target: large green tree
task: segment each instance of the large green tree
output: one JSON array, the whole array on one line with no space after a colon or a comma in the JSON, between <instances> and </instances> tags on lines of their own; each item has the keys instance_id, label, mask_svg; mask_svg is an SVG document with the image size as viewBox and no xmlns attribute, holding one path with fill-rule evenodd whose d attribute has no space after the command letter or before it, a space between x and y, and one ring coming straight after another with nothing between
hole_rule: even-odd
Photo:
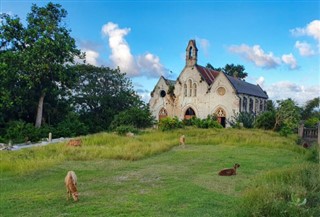
<instances>
[{"instance_id":1,"label":"large green tree","mask_svg":"<svg viewBox=\"0 0 320 217\"><path fill-rule=\"evenodd\" d=\"M288 130L292 130L298 127L298 124L300 120L300 109L297 105L293 100L289 98L289 99L277 101L278 105L276 109L275 118L275 123L273 129L274 130L278 130L284 127L290 129Z\"/></svg>"},{"instance_id":2,"label":"large green tree","mask_svg":"<svg viewBox=\"0 0 320 217\"><path fill-rule=\"evenodd\" d=\"M83 65L85 64L75 66L79 80L74 90L74 104L81 117L81 120L88 126L91 133L107 130L114 119L116 115L127 110L134 111L134 108L144 109L145 108L144 104L134 90L131 81L126 77L125 73L121 73L119 69L111 69L107 67L98 67L91 65ZM126 115L130 115L132 113L127 111ZM133 122L131 125L135 125Z\"/></svg>"},{"instance_id":3,"label":"large green tree","mask_svg":"<svg viewBox=\"0 0 320 217\"><path fill-rule=\"evenodd\" d=\"M226 64L225 67L221 68L221 67L216 68L214 67L209 63L206 66L206 68L209 68L217 71L221 71L230 76L233 76L244 80L247 76L248 75L246 71L245 73L245 67L242 65Z\"/></svg>"},{"instance_id":4,"label":"large green tree","mask_svg":"<svg viewBox=\"0 0 320 217\"><path fill-rule=\"evenodd\" d=\"M7 86L10 87L10 76L16 80L13 84L20 86L21 90L27 95L23 95L19 98L23 100L31 93L37 99L35 126L40 127L42 122L43 108L46 96L50 93L54 92L59 95L66 93L66 89L71 86L74 80L74 74L70 65L74 64L75 58L83 58L84 56L76 46L75 41L70 35L71 30L67 29L63 20L67 15L67 11L62 8L59 4L48 3L45 7L39 7L33 4L31 8L31 12L27 14L27 26L23 25L18 17L5 14L1 14L0 39L0 50L1 54L0 75L3 76ZM4 102L9 102L8 106L14 104L14 100L18 101L20 99L12 98L10 100L10 96L14 95L15 87L11 87L11 89L7 89L1 96L0 106L4 107Z\"/></svg>"}]
</instances>

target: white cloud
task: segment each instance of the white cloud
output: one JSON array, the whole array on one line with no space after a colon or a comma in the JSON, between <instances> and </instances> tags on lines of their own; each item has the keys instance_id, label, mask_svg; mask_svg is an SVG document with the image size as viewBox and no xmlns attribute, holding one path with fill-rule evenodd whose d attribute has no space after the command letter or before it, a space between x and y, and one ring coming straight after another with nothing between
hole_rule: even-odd
<instances>
[{"instance_id":1,"label":"white cloud","mask_svg":"<svg viewBox=\"0 0 320 217\"><path fill-rule=\"evenodd\" d=\"M164 67L160 62L160 58L150 53L148 53L142 56L138 56L137 61L138 66L141 72L148 77L159 77L162 75L164 75L164 72L167 71Z\"/></svg>"},{"instance_id":2,"label":"white cloud","mask_svg":"<svg viewBox=\"0 0 320 217\"><path fill-rule=\"evenodd\" d=\"M138 69L133 56L131 53L130 48L127 42L124 37L130 32L129 28L120 29L118 25L111 22L106 23L102 28L102 32L104 35L109 37L109 46L111 49L111 53L110 58L113 63L115 67L119 67L121 71L126 73L130 76L135 76L139 74Z\"/></svg>"},{"instance_id":3,"label":"white cloud","mask_svg":"<svg viewBox=\"0 0 320 217\"><path fill-rule=\"evenodd\" d=\"M289 65L289 68L292 69L297 69L298 65L297 66L297 62L292 53L288 54L282 55L282 60L285 64Z\"/></svg>"},{"instance_id":4,"label":"white cloud","mask_svg":"<svg viewBox=\"0 0 320 217\"><path fill-rule=\"evenodd\" d=\"M313 37L315 39L320 42L320 20L313 20L313 21L309 23L306 27L302 28L300 27L290 30L293 35L297 36L301 36L305 35Z\"/></svg>"},{"instance_id":5,"label":"white cloud","mask_svg":"<svg viewBox=\"0 0 320 217\"><path fill-rule=\"evenodd\" d=\"M119 66L121 71L126 73L130 77L142 76L153 77L158 77L161 75L168 76L168 71L160 62L159 57L153 54L149 53L135 57L131 52L130 47L126 40L125 41L125 36L130 32L130 28L122 28L124 29L119 28L118 24L113 23L109 22L102 27L102 35L109 37L109 46L111 49L110 61L111 60L115 67Z\"/></svg>"},{"instance_id":6,"label":"white cloud","mask_svg":"<svg viewBox=\"0 0 320 217\"><path fill-rule=\"evenodd\" d=\"M264 51L259 45L255 45L251 47L245 44L243 44L239 46L237 45L233 45L229 47L229 49L232 53L236 53L241 55L240 56L249 61L255 64L256 66L268 69L273 68L275 68L279 66L281 62L279 58L274 56L272 52L266 53Z\"/></svg>"},{"instance_id":7,"label":"white cloud","mask_svg":"<svg viewBox=\"0 0 320 217\"><path fill-rule=\"evenodd\" d=\"M99 53L95 51L91 50L84 50L86 54L86 57L85 58L87 63L91 64L92 65L96 66L100 65L98 63Z\"/></svg>"},{"instance_id":8,"label":"white cloud","mask_svg":"<svg viewBox=\"0 0 320 217\"><path fill-rule=\"evenodd\" d=\"M283 100L289 98L293 99L295 101L300 105L305 105L306 101L319 97L320 87L320 86L317 85L313 86L306 86L287 81L283 81L272 84L271 86L270 86L266 88L266 90L270 99L275 100Z\"/></svg>"},{"instance_id":9,"label":"white cloud","mask_svg":"<svg viewBox=\"0 0 320 217\"><path fill-rule=\"evenodd\" d=\"M262 77L259 77L256 81L256 82L262 89L264 86L265 78L261 76Z\"/></svg>"},{"instance_id":10,"label":"white cloud","mask_svg":"<svg viewBox=\"0 0 320 217\"><path fill-rule=\"evenodd\" d=\"M298 49L301 56L310 56L315 55L315 51L312 49L310 44L306 42L304 42L296 41L295 45L295 49L296 48Z\"/></svg>"}]
</instances>

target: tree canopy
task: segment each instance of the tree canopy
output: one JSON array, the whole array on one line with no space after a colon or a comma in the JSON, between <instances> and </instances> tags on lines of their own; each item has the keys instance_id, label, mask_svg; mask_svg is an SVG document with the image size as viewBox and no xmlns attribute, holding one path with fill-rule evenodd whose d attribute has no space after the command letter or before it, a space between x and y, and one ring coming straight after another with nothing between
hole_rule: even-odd
<instances>
[{"instance_id":1,"label":"tree canopy","mask_svg":"<svg viewBox=\"0 0 320 217\"><path fill-rule=\"evenodd\" d=\"M217 71L221 71L226 74L230 76L233 76L244 80L247 76L248 75L246 71L245 73L245 67L242 65L226 64L225 67L221 68L221 67L216 68L214 67L209 63L206 66L206 68L209 68Z\"/></svg>"},{"instance_id":2,"label":"tree canopy","mask_svg":"<svg viewBox=\"0 0 320 217\"><path fill-rule=\"evenodd\" d=\"M32 95L38 99L35 126L40 127L42 122L43 106L46 95L53 93L61 94L66 93L62 89L68 88L72 83L73 74L69 67L74 64L75 58L83 58L83 54L76 46L75 41L70 35L70 30L66 29L63 19L67 16L67 12L58 4L49 3L43 7L39 7L33 4L31 8L31 12L27 14L27 25L25 28L17 16L13 17L7 14L1 14L0 38L1 65L1 72L7 80L3 82L7 87L11 84L8 80L10 76L17 80L14 84L18 86L25 93L33 92ZM15 93L10 93L10 88L6 88L6 91L2 99L8 102L8 105L12 105L20 100L25 101L25 96L18 98L13 97L13 101L7 98Z\"/></svg>"}]
</instances>

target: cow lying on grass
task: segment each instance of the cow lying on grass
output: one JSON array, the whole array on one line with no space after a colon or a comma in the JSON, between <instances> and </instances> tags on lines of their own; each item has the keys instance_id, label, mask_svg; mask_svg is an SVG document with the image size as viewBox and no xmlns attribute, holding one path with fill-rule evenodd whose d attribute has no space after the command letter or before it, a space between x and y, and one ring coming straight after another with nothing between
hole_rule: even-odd
<instances>
[{"instance_id":1,"label":"cow lying on grass","mask_svg":"<svg viewBox=\"0 0 320 217\"><path fill-rule=\"evenodd\" d=\"M77 146L81 146L82 142L82 140L80 139L73 139L69 140L69 142L67 144L67 146L72 146L76 147Z\"/></svg>"},{"instance_id":2,"label":"cow lying on grass","mask_svg":"<svg viewBox=\"0 0 320 217\"><path fill-rule=\"evenodd\" d=\"M65 183L67 191L67 200L69 200L71 195L73 197L74 201L78 201L78 197L77 184L77 177L74 171L68 171L68 172L65 178Z\"/></svg>"},{"instance_id":3,"label":"cow lying on grass","mask_svg":"<svg viewBox=\"0 0 320 217\"><path fill-rule=\"evenodd\" d=\"M233 168L224 169L219 172L218 174L221 176L229 176L236 175L236 169L240 167L240 164L236 163Z\"/></svg>"}]
</instances>

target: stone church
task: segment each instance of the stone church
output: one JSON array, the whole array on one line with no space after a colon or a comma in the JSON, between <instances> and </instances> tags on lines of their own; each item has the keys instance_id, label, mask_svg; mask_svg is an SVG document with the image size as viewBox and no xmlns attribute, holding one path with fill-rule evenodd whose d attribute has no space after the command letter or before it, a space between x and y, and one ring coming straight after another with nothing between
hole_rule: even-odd
<instances>
[{"instance_id":1,"label":"stone church","mask_svg":"<svg viewBox=\"0 0 320 217\"><path fill-rule=\"evenodd\" d=\"M227 120L232 119L238 112L249 112L257 114L263 112L266 108L266 102L268 97L265 91L258 85L251 84L239 79L211 69L201 66L197 64L198 52L195 40L190 40L186 49L186 61L185 66L176 80L170 80L161 76L151 93L151 98L149 102L150 110L155 118L158 120L165 117L173 117L177 116L180 120L195 117L203 119L210 115L216 115L220 123L225 127L229 126Z\"/></svg>"}]
</instances>

